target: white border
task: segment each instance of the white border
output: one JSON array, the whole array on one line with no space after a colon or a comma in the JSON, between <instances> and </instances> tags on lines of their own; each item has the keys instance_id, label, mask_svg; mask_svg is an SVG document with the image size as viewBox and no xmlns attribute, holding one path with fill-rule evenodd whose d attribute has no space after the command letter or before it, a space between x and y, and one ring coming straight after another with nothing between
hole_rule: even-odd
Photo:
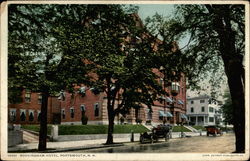
<instances>
[{"instance_id":1,"label":"white border","mask_svg":"<svg viewBox=\"0 0 250 161\"><path fill-rule=\"evenodd\" d=\"M249 29L249 2L245 1L192 1L150 1L82 1L77 1L13 1L3 2L1 5L1 27L0 36L1 57L0 76L1 84L0 88L1 92L0 94L1 104L1 159L8 160L6 159L17 160L58 160L97 160L162 160L226 160L247 160L249 157L249 91ZM159 153L137 153L133 154L129 153L103 154L98 153L96 154L89 154L91 155L95 155L95 157L86 157L84 153L82 157L60 157L63 153L52 153L54 155L59 157L51 157L52 154L41 153L25 153L26 157L20 157L22 154L17 154L19 157L8 157L7 148L7 94L7 41L8 22L7 18L8 14L7 9L7 4L63 4L61 3L74 4L139 4L195 4L193 3L200 4L245 4L246 8L246 48L246 71L245 75L246 79L246 91L245 95L246 113L246 154L232 154L224 153L226 154L216 153ZM30 157L35 154L38 155L44 155L41 157Z\"/></svg>"}]
</instances>

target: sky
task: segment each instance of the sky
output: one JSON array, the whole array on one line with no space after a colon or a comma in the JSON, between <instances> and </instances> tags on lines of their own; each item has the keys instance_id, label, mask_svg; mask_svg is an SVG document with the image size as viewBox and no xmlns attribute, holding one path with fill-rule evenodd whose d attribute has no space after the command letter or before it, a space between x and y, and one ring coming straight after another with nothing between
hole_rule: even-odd
<instances>
[{"instance_id":1,"label":"sky","mask_svg":"<svg viewBox=\"0 0 250 161\"><path fill-rule=\"evenodd\" d=\"M148 16L151 17L157 13L165 17L173 16L174 12L174 5L172 4L139 4L139 9L138 13L143 22ZM178 43L179 47L181 48L187 44L188 40L189 39L184 39L179 42Z\"/></svg>"},{"instance_id":2,"label":"sky","mask_svg":"<svg viewBox=\"0 0 250 161\"><path fill-rule=\"evenodd\" d=\"M141 4L137 6L139 6L139 13L138 13L141 18L142 19L144 20L147 16L151 16L155 14L156 12L161 15L166 16L172 15L171 14L174 10L174 5L170 4L154 4L156 5L152 4Z\"/></svg>"}]
</instances>

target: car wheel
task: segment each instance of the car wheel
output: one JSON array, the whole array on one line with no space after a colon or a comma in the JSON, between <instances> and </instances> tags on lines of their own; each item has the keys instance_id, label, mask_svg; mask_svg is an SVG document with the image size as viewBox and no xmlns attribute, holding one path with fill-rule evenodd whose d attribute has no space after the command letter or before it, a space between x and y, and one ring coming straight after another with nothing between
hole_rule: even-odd
<instances>
[{"instance_id":1,"label":"car wheel","mask_svg":"<svg viewBox=\"0 0 250 161\"><path fill-rule=\"evenodd\" d=\"M207 136L209 136L209 133L207 131Z\"/></svg>"},{"instance_id":2,"label":"car wheel","mask_svg":"<svg viewBox=\"0 0 250 161\"><path fill-rule=\"evenodd\" d=\"M152 134L150 137L150 142L153 143L154 143L154 136Z\"/></svg>"},{"instance_id":3,"label":"car wheel","mask_svg":"<svg viewBox=\"0 0 250 161\"><path fill-rule=\"evenodd\" d=\"M158 141L158 136L154 135L156 136L154 138L157 143Z\"/></svg>"},{"instance_id":4,"label":"car wheel","mask_svg":"<svg viewBox=\"0 0 250 161\"><path fill-rule=\"evenodd\" d=\"M144 143L144 137L142 135L140 138L140 143Z\"/></svg>"},{"instance_id":5,"label":"car wheel","mask_svg":"<svg viewBox=\"0 0 250 161\"><path fill-rule=\"evenodd\" d=\"M165 141L168 141L169 139L169 134L166 134L165 137Z\"/></svg>"}]
</instances>

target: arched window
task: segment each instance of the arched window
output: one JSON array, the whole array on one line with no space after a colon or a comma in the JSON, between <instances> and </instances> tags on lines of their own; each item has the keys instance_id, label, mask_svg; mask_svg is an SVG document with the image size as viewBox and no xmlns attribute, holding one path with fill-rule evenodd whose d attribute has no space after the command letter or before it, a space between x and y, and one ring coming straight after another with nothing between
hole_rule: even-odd
<instances>
[{"instance_id":1,"label":"arched window","mask_svg":"<svg viewBox=\"0 0 250 161\"><path fill-rule=\"evenodd\" d=\"M70 114L71 118L74 118L74 107L71 107L70 110Z\"/></svg>"},{"instance_id":2,"label":"arched window","mask_svg":"<svg viewBox=\"0 0 250 161\"><path fill-rule=\"evenodd\" d=\"M86 110L85 105L82 104L80 107L80 110L83 112L87 111Z\"/></svg>"},{"instance_id":3,"label":"arched window","mask_svg":"<svg viewBox=\"0 0 250 161\"><path fill-rule=\"evenodd\" d=\"M97 116L95 117L99 116L99 103L95 103L94 106L94 116Z\"/></svg>"},{"instance_id":4,"label":"arched window","mask_svg":"<svg viewBox=\"0 0 250 161\"><path fill-rule=\"evenodd\" d=\"M22 109L20 111L20 119L21 121L25 121L26 119L26 110Z\"/></svg>"},{"instance_id":5,"label":"arched window","mask_svg":"<svg viewBox=\"0 0 250 161\"><path fill-rule=\"evenodd\" d=\"M62 119L65 119L65 109L62 109L61 111Z\"/></svg>"}]
</instances>

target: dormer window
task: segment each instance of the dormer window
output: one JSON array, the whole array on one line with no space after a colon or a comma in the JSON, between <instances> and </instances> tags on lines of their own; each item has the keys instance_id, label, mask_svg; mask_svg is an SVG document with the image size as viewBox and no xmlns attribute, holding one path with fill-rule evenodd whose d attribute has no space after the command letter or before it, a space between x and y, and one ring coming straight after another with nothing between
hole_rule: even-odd
<instances>
[{"instance_id":1,"label":"dormer window","mask_svg":"<svg viewBox=\"0 0 250 161\"><path fill-rule=\"evenodd\" d=\"M38 94L38 104L42 104L42 94Z\"/></svg>"},{"instance_id":2,"label":"dormer window","mask_svg":"<svg viewBox=\"0 0 250 161\"><path fill-rule=\"evenodd\" d=\"M80 87L79 90L79 95L80 93L83 98L86 94L86 87Z\"/></svg>"},{"instance_id":3,"label":"dormer window","mask_svg":"<svg viewBox=\"0 0 250 161\"><path fill-rule=\"evenodd\" d=\"M60 100L64 101L65 99L65 93L62 89L59 94L58 100Z\"/></svg>"},{"instance_id":4,"label":"dormer window","mask_svg":"<svg viewBox=\"0 0 250 161\"><path fill-rule=\"evenodd\" d=\"M178 94L180 90L180 86L178 82L172 82L171 87L171 93L174 97L175 96Z\"/></svg>"},{"instance_id":5,"label":"dormer window","mask_svg":"<svg viewBox=\"0 0 250 161\"><path fill-rule=\"evenodd\" d=\"M31 91L29 90L25 90L25 101L26 103L30 103L31 101Z\"/></svg>"}]
</instances>

